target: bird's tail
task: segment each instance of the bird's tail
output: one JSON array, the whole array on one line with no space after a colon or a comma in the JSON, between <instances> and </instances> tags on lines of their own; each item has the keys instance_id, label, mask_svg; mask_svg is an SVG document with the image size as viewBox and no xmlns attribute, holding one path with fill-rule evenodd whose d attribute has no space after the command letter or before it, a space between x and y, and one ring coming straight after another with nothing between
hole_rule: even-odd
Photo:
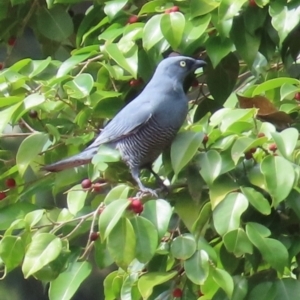
<instances>
[{"instance_id":1,"label":"bird's tail","mask_svg":"<svg viewBox=\"0 0 300 300\"><path fill-rule=\"evenodd\" d=\"M44 166L40 169L45 171L56 172L61 171L66 169L80 166L86 164L90 163L93 157L97 152L96 150L92 148L88 149L88 148L78 154L65 159L59 161L49 165Z\"/></svg>"}]
</instances>

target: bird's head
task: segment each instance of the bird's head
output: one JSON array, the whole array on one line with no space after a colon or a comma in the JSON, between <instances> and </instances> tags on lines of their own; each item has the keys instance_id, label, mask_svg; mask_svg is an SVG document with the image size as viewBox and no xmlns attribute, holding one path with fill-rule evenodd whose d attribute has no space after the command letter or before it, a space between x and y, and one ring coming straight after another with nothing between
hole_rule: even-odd
<instances>
[{"instance_id":1,"label":"bird's head","mask_svg":"<svg viewBox=\"0 0 300 300\"><path fill-rule=\"evenodd\" d=\"M166 58L162 61L161 61L157 68L156 73L167 76L181 83L183 82L187 75L199 68L205 66L206 64L204 61L195 59L190 57L182 56L173 56L171 57Z\"/></svg>"}]
</instances>

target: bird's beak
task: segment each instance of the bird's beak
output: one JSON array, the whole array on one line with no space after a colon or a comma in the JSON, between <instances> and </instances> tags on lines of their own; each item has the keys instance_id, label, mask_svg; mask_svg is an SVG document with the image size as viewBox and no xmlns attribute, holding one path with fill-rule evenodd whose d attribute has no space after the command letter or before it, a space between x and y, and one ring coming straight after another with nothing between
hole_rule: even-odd
<instances>
[{"instance_id":1,"label":"bird's beak","mask_svg":"<svg viewBox=\"0 0 300 300\"><path fill-rule=\"evenodd\" d=\"M195 60L194 66L193 70L194 69L195 72L198 68L201 68L207 65L207 63L205 61L201 60Z\"/></svg>"}]
</instances>

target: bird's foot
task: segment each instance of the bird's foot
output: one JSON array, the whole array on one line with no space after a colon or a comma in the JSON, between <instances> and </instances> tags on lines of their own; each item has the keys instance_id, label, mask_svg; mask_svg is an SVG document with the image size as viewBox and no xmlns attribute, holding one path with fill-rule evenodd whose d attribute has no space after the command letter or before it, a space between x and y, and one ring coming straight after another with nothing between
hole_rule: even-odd
<instances>
[{"instance_id":1,"label":"bird's foot","mask_svg":"<svg viewBox=\"0 0 300 300\"><path fill-rule=\"evenodd\" d=\"M150 194L150 195L155 197L158 198L157 192L155 190L148 188L143 187L145 188L141 189L140 190L136 195L137 198L141 198L145 195Z\"/></svg>"}]
</instances>

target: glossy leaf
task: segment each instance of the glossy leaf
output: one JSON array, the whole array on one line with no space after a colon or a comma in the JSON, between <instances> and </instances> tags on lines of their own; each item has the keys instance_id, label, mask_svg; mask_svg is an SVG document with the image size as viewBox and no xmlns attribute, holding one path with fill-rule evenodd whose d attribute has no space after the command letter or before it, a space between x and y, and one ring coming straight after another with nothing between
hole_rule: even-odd
<instances>
[{"instance_id":1,"label":"glossy leaf","mask_svg":"<svg viewBox=\"0 0 300 300\"><path fill-rule=\"evenodd\" d=\"M209 274L209 257L207 253L203 250L197 250L193 255L193 256L188 259L184 261L184 267L187 277L194 283L198 285L200 285L204 283L207 278Z\"/></svg>"},{"instance_id":2,"label":"glossy leaf","mask_svg":"<svg viewBox=\"0 0 300 300\"><path fill-rule=\"evenodd\" d=\"M241 190L243 194L244 194L251 205L257 210L261 213L265 215L269 215L271 212L271 207L269 202L262 194L258 192L254 189L249 187L241 187Z\"/></svg>"},{"instance_id":3,"label":"glossy leaf","mask_svg":"<svg viewBox=\"0 0 300 300\"><path fill-rule=\"evenodd\" d=\"M210 186L213 182L220 174L222 166L222 160L220 155L217 151L213 150L209 150L208 152L200 153L199 158L199 163L201 167L200 172L201 175L205 181Z\"/></svg>"},{"instance_id":4,"label":"glossy leaf","mask_svg":"<svg viewBox=\"0 0 300 300\"><path fill-rule=\"evenodd\" d=\"M281 273L283 272L284 268L287 264L288 254L287 250L283 244L277 240L269 238L265 238L260 231L263 226L255 223L248 223L246 226L246 232L249 239L259 250L266 261L274 268Z\"/></svg>"},{"instance_id":5,"label":"glossy leaf","mask_svg":"<svg viewBox=\"0 0 300 300\"><path fill-rule=\"evenodd\" d=\"M262 162L261 167L261 171L264 176L266 186L266 190L269 192L272 197L273 201L273 205L276 206L288 196L292 189L294 184L295 174L294 170L292 166L288 161L281 157L277 156L267 156ZM283 173L282 170L286 170ZM290 176L286 176L287 173Z\"/></svg>"},{"instance_id":6,"label":"glossy leaf","mask_svg":"<svg viewBox=\"0 0 300 300\"><path fill-rule=\"evenodd\" d=\"M136 257L140 262L145 263L149 262L154 255L156 249L158 245L158 235L156 229L152 223L146 219L137 215L136 217L130 220L133 227L136 238Z\"/></svg>"},{"instance_id":7,"label":"glossy leaf","mask_svg":"<svg viewBox=\"0 0 300 300\"><path fill-rule=\"evenodd\" d=\"M47 144L49 140L48 135L44 133L34 133L23 140L18 150L16 158L17 163L19 172L21 176L23 175L30 164L33 163L39 153L44 149ZM34 147L31 146L34 145Z\"/></svg>"},{"instance_id":8,"label":"glossy leaf","mask_svg":"<svg viewBox=\"0 0 300 300\"><path fill-rule=\"evenodd\" d=\"M166 201L162 199L156 199L158 200L153 200L147 201L144 205L144 209L141 215L143 217L151 222L155 227L158 233L158 239L161 239L165 234L168 228L168 227L172 213L172 209L169 203Z\"/></svg>"},{"instance_id":9,"label":"glossy leaf","mask_svg":"<svg viewBox=\"0 0 300 300\"><path fill-rule=\"evenodd\" d=\"M224 200L214 208L213 213L213 217L214 225L217 231L221 236L228 232L233 230L238 229L240 222L241 214L246 210L248 206L248 202L246 198L243 194L239 193L231 193L226 196Z\"/></svg>"},{"instance_id":10,"label":"glossy leaf","mask_svg":"<svg viewBox=\"0 0 300 300\"><path fill-rule=\"evenodd\" d=\"M171 248L171 252L174 257L181 260L185 260L189 258L195 253L196 249L196 242L192 235L188 234L184 234L182 235L177 237L172 241Z\"/></svg>"},{"instance_id":11,"label":"glossy leaf","mask_svg":"<svg viewBox=\"0 0 300 300\"><path fill-rule=\"evenodd\" d=\"M253 252L253 247L246 234L243 229L239 228L226 233L223 238L226 249L230 252L232 252L235 256L239 257L247 253L252 254Z\"/></svg>"},{"instance_id":12,"label":"glossy leaf","mask_svg":"<svg viewBox=\"0 0 300 300\"><path fill-rule=\"evenodd\" d=\"M52 300L60 299L63 300L71 299L81 284L88 276L92 270L91 264L86 261L81 262L74 262L69 265L68 269L59 275L55 280L50 283L49 294L49 298Z\"/></svg>"},{"instance_id":13,"label":"glossy leaf","mask_svg":"<svg viewBox=\"0 0 300 300\"><path fill-rule=\"evenodd\" d=\"M185 19L182 13L178 12L173 12L175 13L165 14L163 15L160 22L161 30L164 36L174 50L178 47L181 42L185 25Z\"/></svg>"},{"instance_id":14,"label":"glossy leaf","mask_svg":"<svg viewBox=\"0 0 300 300\"><path fill-rule=\"evenodd\" d=\"M24 263L23 261L22 270L25 278L27 278L58 257L61 251L62 247L62 243L60 239L53 235L49 233L36 233L33 237L31 242L25 254Z\"/></svg>"},{"instance_id":15,"label":"glossy leaf","mask_svg":"<svg viewBox=\"0 0 300 300\"><path fill-rule=\"evenodd\" d=\"M172 164L175 174L179 174L179 173L183 168L192 158L195 154L197 152L198 148L202 142L204 134L201 132L182 132L184 133L179 133L172 144L171 149L171 160Z\"/></svg>"},{"instance_id":16,"label":"glossy leaf","mask_svg":"<svg viewBox=\"0 0 300 300\"><path fill-rule=\"evenodd\" d=\"M140 277L139 281L138 282L138 288L143 298L147 299L152 293L154 287L170 280L175 277L177 273L176 271L171 271L173 272L154 272L146 274Z\"/></svg>"},{"instance_id":17,"label":"glossy leaf","mask_svg":"<svg viewBox=\"0 0 300 300\"><path fill-rule=\"evenodd\" d=\"M126 270L129 265L135 257L136 253L136 236L132 225L130 221L126 218L122 218L118 220L118 221L107 235L108 237L107 242L107 246L110 254L112 258L113 258L117 265ZM145 259L149 257L149 253L146 258L146 256L141 258ZM153 249L153 246L150 247Z\"/></svg>"},{"instance_id":18,"label":"glossy leaf","mask_svg":"<svg viewBox=\"0 0 300 300\"><path fill-rule=\"evenodd\" d=\"M119 199L112 202L108 205L105 208L101 214L99 220L99 225L98 223L101 239L105 240L113 229L117 223L118 223L127 207L128 207L130 202L126 199Z\"/></svg>"}]
</instances>

